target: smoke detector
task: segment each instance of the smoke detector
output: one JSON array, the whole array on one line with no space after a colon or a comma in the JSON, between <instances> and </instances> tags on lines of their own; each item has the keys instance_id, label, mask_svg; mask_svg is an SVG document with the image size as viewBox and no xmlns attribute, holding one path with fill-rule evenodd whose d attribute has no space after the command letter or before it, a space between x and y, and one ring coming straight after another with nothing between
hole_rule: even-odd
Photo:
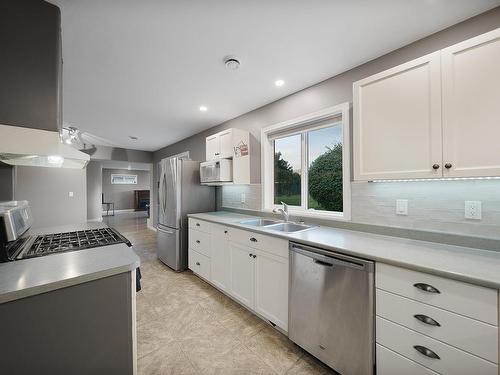
<instances>
[{"instance_id":1,"label":"smoke detector","mask_svg":"<svg viewBox=\"0 0 500 375\"><path fill-rule=\"evenodd\" d=\"M237 70L240 66L240 61L236 58L232 56L228 56L224 58L224 63L226 67L227 68L231 70Z\"/></svg>"}]
</instances>

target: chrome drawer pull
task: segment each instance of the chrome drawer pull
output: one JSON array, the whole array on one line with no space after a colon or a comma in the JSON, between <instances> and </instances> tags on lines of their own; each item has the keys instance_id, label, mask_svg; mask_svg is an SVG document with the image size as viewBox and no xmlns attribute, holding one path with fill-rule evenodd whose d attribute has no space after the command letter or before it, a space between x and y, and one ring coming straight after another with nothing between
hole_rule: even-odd
<instances>
[{"instance_id":1,"label":"chrome drawer pull","mask_svg":"<svg viewBox=\"0 0 500 375\"><path fill-rule=\"evenodd\" d=\"M196 265L200 266L200 262L196 262Z\"/></svg>"},{"instance_id":2,"label":"chrome drawer pull","mask_svg":"<svg viewBox=\"0 0 500 375\"><path fill-rule=\"evenodd\" d=\"M324 266L329 267L333 267L333 264L329 263L316 259L313 259L314 263Z\"/></svg>"},{"instance_id":3,"label":"chrome drawer pull","mask_svg":"<svg viewBox=\"0 0 500 375\"><path fill-rule=\"evenodd\" d=\"M422 283L415 283L414 286L415 287L420 290L430 293L433 293L440 294L440 291L436 288L428 284Z\"/></svg>"},{"instance_id":4,"label":"chrome drawer pull","mask_svg":"<svg viewBox=\"0 0 500 375\"><path fill-rule=\"evenodd\" d=\"M201 225L199 223L195 223L197 224L195 225L199 227Z\"/></svg>"},{"instance_id":5,"label":"chrome drawer pull","mask_svg":"<svg viewBox=\"0 0 500 375\"><path fill-rule=\"evenodd\" d=\"M440 358L436 353L429 349L423 346L417 345L413 345L414 349L421 353L421 354L433 359L437 359L439 360Z\"/></svg>"},{"instance_id":6,"label":"chrome drawer pull","mask_svg":"<svg viewBox=\"0 0 500 375\"><path fill-rule=\"evenodd\" d=\"M195 242L199 244L200 242L200 240L195 240L197 241Z\"/></svg>"},{"instance_id":7,"label":"chrome drawer pull","mask_svg":"<svg viewBox=\"0 0 500 375\"><path fill-rule=\"evenodd\" d=\"M254 242L258 242L256 238L252 237L251 239L250 237L250 241Z\"/></svg>"},{"instance_id":8,"label":"chrome drawer pull","mask_svg":"<svg viewBox=\"0 0 500 375\"><path fill-rule=\"evenodd\" d=\"M414 317L421 322L428 325L439 327L441 326L437 321L425 315L421 314L415 314Z\"/></svg>"}]
</instances>

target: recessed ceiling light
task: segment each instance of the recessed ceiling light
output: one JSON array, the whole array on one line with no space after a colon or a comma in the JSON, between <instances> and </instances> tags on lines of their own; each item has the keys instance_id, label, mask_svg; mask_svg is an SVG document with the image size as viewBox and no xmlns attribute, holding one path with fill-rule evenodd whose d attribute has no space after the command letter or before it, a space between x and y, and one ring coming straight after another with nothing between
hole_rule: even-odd
<instances>
[{"instance_id":1,"label":"recessed ceiling light","mask_svg":"<svg viewBox=\"0 0 500 375\"><path fill-rule=\"evenodd\" d=\"M285 81L281 79L275 81L275 85L279 87L283 86L285 83Z\"/></svg>"},{"instance_id":2,"label":"recessed ceiling light","mask_svg":"<svg viewBox=\"0 0 500 375\"><path fill-rule=\"evenodd\" d=\"M200 111L205 112L209 109L205 106L200 106L199 109Z\"/></svg>"}]
</instances>

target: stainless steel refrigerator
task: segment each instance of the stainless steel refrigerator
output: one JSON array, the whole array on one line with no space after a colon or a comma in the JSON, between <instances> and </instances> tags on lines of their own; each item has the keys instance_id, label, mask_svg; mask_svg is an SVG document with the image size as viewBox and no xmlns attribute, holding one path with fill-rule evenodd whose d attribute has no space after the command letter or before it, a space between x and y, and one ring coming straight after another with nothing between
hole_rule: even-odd
<instances>
[{"instance_id":1,"label":"stainless steel refrigerator","mask_svg":"<svg viewBox=\"0 0 500 375\"><path fill-rule=\"evenodd\" d=\"M157 243L158 258L164 263L176 271L182 271L187 268L188 260L188 243L187 239L188 227L188 221L187 214L191 213L215 211L215 187L201 185L199 168L200 162L176 158L169 158L161 160L159 170L159 185Z\"/></svg>"}]
</instances>

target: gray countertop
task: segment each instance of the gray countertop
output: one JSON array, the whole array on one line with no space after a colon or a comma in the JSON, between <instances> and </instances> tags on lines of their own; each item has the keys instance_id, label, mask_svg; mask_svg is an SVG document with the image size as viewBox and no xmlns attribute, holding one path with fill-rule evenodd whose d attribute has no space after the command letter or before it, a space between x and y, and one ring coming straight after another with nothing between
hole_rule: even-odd
<instances>
[{"instance_id":1,"label":"gray countertop","mask_svg":"<svg viewBox=\"0 0 500 375\"><path fill-rule=\"evenodd\" d=\"M0 264L0 303L6 302L94 280L133 270L140 265L140 260L131 247L124 244L117 244L108 246L93 248L10 262ZM40 234L99 228L107 225L100 223L87 223L79 225L75 225L32 230L30 234Z\"/></svg>"},{"instance_id":2,"label":"gray countertop","mask_svg":"<svg viewBox=\"0 0 500 375\"><path fill-rule=\"evenodd\" d=\"M324 249L394 265L401 266L482 286L500 289L500 252L483 250L423 241L394 237L323 226L319 226L305 231L289 234L252 226L240 224L239 222L257 216L250 216L222 211L209 213L191 214L190 217L231 226L256 232L271 235L304 244L320 247Z\"/></svg>"}]
</instances>

